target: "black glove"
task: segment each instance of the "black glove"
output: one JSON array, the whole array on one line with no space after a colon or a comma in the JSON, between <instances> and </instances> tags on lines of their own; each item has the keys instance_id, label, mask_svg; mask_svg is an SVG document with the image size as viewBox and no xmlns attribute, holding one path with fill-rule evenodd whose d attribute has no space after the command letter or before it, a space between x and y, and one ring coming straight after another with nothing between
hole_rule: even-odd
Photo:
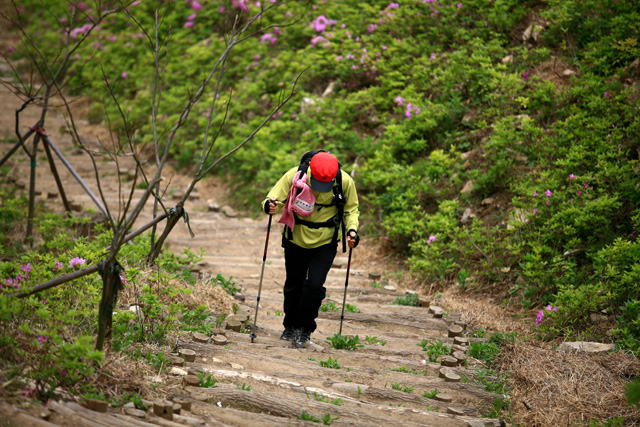
<instances>
[{"instance_id":1,"label":"black glove","mask_svg":"<svg viewBox=\"0 0 640 427\"><path fill-rule=\"evenodd\" d=\"M355 233L355 237L354 239L355 241L354 248L358 246L360 239L360 238L356 230L352 229L350 229L347 234L351 234L351 232L353 232Z\"/></svg>"},{"instance_id":2,"label":"black glove","mask_svg":"<svg viewBox=\"0 0 640 427\"><path fill-rule=\"evenodd\" d=\"M270 214L270 207L272 203L272 201L270 198L269 201L268 199L264 205L264 210L266 214Z\"/></svg>"}]
</instances>

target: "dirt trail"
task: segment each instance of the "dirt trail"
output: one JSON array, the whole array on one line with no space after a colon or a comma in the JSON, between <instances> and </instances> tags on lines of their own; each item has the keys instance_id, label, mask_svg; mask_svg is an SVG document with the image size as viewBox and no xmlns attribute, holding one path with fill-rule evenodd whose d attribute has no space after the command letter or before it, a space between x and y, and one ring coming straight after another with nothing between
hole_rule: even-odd
<instances>
[{"instance_id":1,"label":"dirt trail","mask_svg":"<svg viewBox=\"0 0 640 427\"><path fill-rule=\"evenodd\" d=\"M392 305L393 299L405 294L398 283L382 283L387 287L372 287L376 274L370 261L375 255L365 242L355 250L348 290L347 303L356 306L359 312L345 313L343 336L358 336L365 346L355 351L335 350L324 340L339 331L340 312L322 312L309 346L301 351L278 339L282 329L282 287L284 279L284 263L280 241L280 225L272 228L259 311L257 337L253 343L248 334L225 330L226 344L200 343L190 338L179 340L179 349L191 349L196 353L195 361L173 367L164 388L174 390L165 399L182 400L192 408L164 419L149 412L109 408L105 414L91 411L73 402L59 402L51 404L49 421L38 419L18 409L0 405L0 413L18 425L45 425L50 422L61 425L211 425L254 426L313 425L298 419L304 411L319 420L329 416L333 425L476 426L501 425L500 420L480 417L498 396L459 379L473 378L475 372L460 365L443 370L441 363L425 361L427 355L418 344L424 339L454 344L449 329L455 325L465 326L461 313L447 313L443 318L436 308ZM239 316L247 313L253 322L267 221L265 216L256 221L242 216L234 218L208 211L206 200L223 196L222 188L209 184L199 190L200 199L189 201L187 208L195 238L190 238L186 225L180 221L170 238L170 249L178 252L187 247L205 249L207 254L196 269L202 274L231 276L242 287L245 298L240 304ZM52 114L47 121L47 132L97 195L95 178L88 156L73 147L69 135L60 132L64 125L62 118ZM326 303L332 302L340 308L345 287L346 255L340 253L328 277ZM17 98L0 88L0 139L11 138ZM44 157L39 155L37 188L58 211L61 205ZM57 165L70 199L84 209L96 207L58 160ZM117 173L111 164L100 161L101 177L111 207L118 205ZM28 185L28 164L24 153L17 153L10 163L17 185ZM217 388L203 388L183 385L191 375L202 372L211 374L219 381ZM99 138L105 139L105 131L80 120L80 133L93 147ZM29 109L22 115L23 131L37 120L38 110ZM138 221L142 224L152 217L149 203ZM340 369L321 367L320 361L336 360ZM0 156L8 151L12 144L0 143ZM183 186L182 177L175 176L173 182ZM433 397L423 397L423 393L436 390Z\"/></svg>"}]
</instances>

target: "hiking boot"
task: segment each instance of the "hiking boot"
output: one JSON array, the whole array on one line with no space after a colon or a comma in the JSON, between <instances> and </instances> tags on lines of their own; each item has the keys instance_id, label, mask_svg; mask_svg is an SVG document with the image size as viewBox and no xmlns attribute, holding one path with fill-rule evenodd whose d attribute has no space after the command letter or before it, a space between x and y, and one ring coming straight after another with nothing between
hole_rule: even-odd
<instances>
[{"instance_id":1,"label":"hiking boot","mask_svg":"<svg viewBox=\"0 0 640 427\"><path fill-rule=\"evenodd\" d=\"M296 330L295 342L294 341L295 348L300 348L298 349L304 348L306 344L310 339L311 332L303 328L300 328Z\"/></svg>"},{"instance_id":2,"label":"hiking boot","mask_svg":"<svg viewBox=\"0 0 640 427\"><path fill-rule=\"evenodd\" d=\"M285 327L285 328L280 338L282 340L291 342L295 340L296 334L296 330L292 327Z\"/></svg>"}]
</instances>

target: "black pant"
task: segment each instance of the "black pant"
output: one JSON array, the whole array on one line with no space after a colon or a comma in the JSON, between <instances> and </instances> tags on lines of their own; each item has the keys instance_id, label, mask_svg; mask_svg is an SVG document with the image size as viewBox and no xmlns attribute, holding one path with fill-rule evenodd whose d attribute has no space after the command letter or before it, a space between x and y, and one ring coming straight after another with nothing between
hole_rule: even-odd
<instances>
[{"instance_id":1,"label":"black pant","mask_svg":"<svg viewBox=\"0 0 640 427\"><path fill-rule=\"evenodd\" d=\"M284 288L284 311L285 315L283 323L284 327L304 328L311 332L315 330L317 326L315 321L321 304L326 295L324 284L337 252L337 243L332 243L311 249L302 248L290 242L283 235L283 243L285 259L286 277Z\"/></svg>"}]
</instances>

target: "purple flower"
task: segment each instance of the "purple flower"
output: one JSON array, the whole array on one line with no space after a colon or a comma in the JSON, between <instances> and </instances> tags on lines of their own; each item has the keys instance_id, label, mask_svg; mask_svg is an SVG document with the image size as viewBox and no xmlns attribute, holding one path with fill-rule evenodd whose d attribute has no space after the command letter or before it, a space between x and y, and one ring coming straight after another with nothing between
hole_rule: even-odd
<instances>
[{"instance_id":1,"label":"purple flower","mask_svg":"<svg viewBox=\"0 0 640 427\"><path fill-rule=\"evenodd\" d=\"M32 267L30 262L26 264L21 267L21 270L27 274L30 273Z\"/></svg>"},{"instance_id":2,"label":"purple flower","mask_svg":"<svg viewBox=\"0 0 640 427\"><path fill-rule=\"evenodd\" d=\"M548 205L549 207L551 203L548 199L546 202L547 207Z\"/></svg>"},{"instance_id":3,"label":"purple flower","mask_svg":"<svg viewBox=\"0 0 640 427\"><path fill-rule=\"evenodd\" d=\"M572 173L572 174L569 175L569 179L574 179L578 177Z\"/></svg>"},{"instance_id":4,"label":"purple flower","mask_svg":"<svg viewBox=\"0 0 640 427\"><path fill-rule=\"evenodd\" d=\"M436 235L431 235L427 241L427 244L430 245L436 241L438 241L438 239Z\"/></svg>"},{"instance_id":5,"label":"purple flower","mask_svg":"<svg viewBox=\"0 0 640 427\"><path fill-rule=\"evenodd\" d=\"M48 337L46 336L39 336L38 339L39 343L46 343L48 341Z\"/></svg>"},{"instance_id":6,"label":"purple flower","mask_svg":"<svg viewBox=\"0 0 640 427\"><path fill-rule=\"evenodd\" d=\"M608 91L605 91L604 93L604 97L608 99L610 98L610 95Z\"/></svg>"},{"instance_id":7,"label":"purple flower","mask_svg":"<svg viewBox=\"0 0 640 427\"><path fill-rule=\"evenodd\" d=\"M462 3L459 3L456 5L458 9L461 9L463 5Z\"/></svg>"},{"instance_id":8,"label":"purple flower","mask_svg":"<svg viewBox=\"0 0 640 427\"><path fill-rule=\"evenodd\" d=\"M184 27L190 28L194 26L194 21L187 21L186 23L185 21Z\"/></svg>"},{"instance_id":9,"label":"purple flower","mask_svg":"<svg viewBox=\"0 0 640 427\"><path fill-rule=\"evenodd\" d=\"M525 80L527 80L530 74L530 70L528 68L527 71L522 74L522 78Z\"/></svg>"},{"instance_id":10,"label":"purple flower","mask_svg":"<svg viewBox=\"0 0 640 427\"><path fill-rule=\"evenodd\" d=\"M533 195L532 193L532 197L537 197L538 196L537 191L534 191Z\"/></svg>"},{"instance_id":11,"label":"purple flower","mask_svg":"<svg viewBox=\"0 0 640 427\"><path fill-rule=\"evenodd\" d=\"M261 42L264 43L269 42L271 46L272 45L277 41L277 37L272 33L265 33L261 38ZM313 41L312 44L314 44Z\"/></svg>"},{"instance_id":12,"label":"purple flower","mask_svg":"<svg viewBox=\"0 0 640 427\"><path fill-rule=\"evenodd\" d=\"M581 190L577 190L577 194L580 195L582 194L582 191Z\"/></svg>"},{"instance_id":13,"label":"purple flower","mask_svg":"<svg viewBox=\"0 0 640 427\"><path fill-rule=\"evenodd\" d=\"M41 300L41 303L44 305L48 305L48 301L46 299L42 299L44 300Z\"/></svg>"},{"instance_id":14,"label":"purple flower","mask_svg":"<svg viewBox=\"0 0 640 427\"><path fill-rule=\"evenodd\" d=\"M76 257L69 261L69 264L70 268L73 268L79 265L84 265L86 261L82 258L80 257Z\"/></svg>"},{"instance_id":15,"label":"purple flower","mask_svg":"<svg viewBox=\"0 0 640 427\"><path fill-rule=\"evenodd\" d=\"M404 104L405 100L405 99L400 96L398 96L395 98L395 102L396 102L398 106L402 106Z\"/></svg>"},{"instance_id":16,"label":"purple flower","mask_svg":"<svg viewBox=\"0 0 640 427\"><path fill-rule=\"evenodd\" d=\"M124 79L128 78L128 73L126 72L122 72L121 77Z\"/></svg>"},{"instance_id":17,"label":"purple flower","mask_svg":"<svg viewBox=\"0 0 640 427\"><path fill-rule=\"evenodd\" d=\"M64 368L60 373L61 376L66 377L68 374L66 370Z\"/></svg>"},{"instance_id":18,"label":"purple flower","mask_svg":"<svg viewBox=\"0 0 640 427\"><path fill-rule=\"evenodd\" d=\"M588 183L584 183L583 185L585 189L588 189L589 187Z\"/></svg>"},{"instance_id":19,"label":"purple flower","mask_svg":"<svg viewBox=\"0 0 640 427\"><path fill-rule=\"evenodd\" d=\"M548 198L552 196L552 193L548 188L545 192L545 196Z\"/></svg>"},{"instance_id":20,"label":"purple flower","mask_svg":"<svg viewBox=\"0 0 640 427\"><path fill-rule=\"evenodd\" d=\"M538 209L534 208L533 210L532 208L532 214L533 216L537 216L538 214Z\"/></svg>"},{"instance_id":21,"label":"purple flower","mask_svg":"<svg viewBox=\"0 0 640 427\"><path fill-rule=\"evenodd\" d=\"M411 119L412 117L411 111L410 110L406 110L405 112L405 116L407 119Z\"/></svg>"},{"instance_id":22,"label":"purple flower","mask_svg":"<svg viewBox=\"0 0 640 427\"><path fill-rule=\"evenodd\" d=\"M52 270L53 271L59 270L63 268L62 262L61 264L59 261L56 261Z\"/></svg>"},{"instance_id":23,"label":"purple flower","mask_svg":"<svg viewBox=\"0 0 640 427\"><path fill-rule=\"evenodd\" d=\"M343 60L343 56L342 55L338 55L336 58L337 61L341 61Z\"/></svg>"},{"instance_id":24,"label":"purple flower","mask_svg":"<svg viewBox=\"0 0 640 427\"><path fill-rule=\"evenodd\" d=\"M194 10L198 11L202 9L202 5L196 0L193 0L191 4L191 8Z\"/></svg>"},{"instance_id":25,"label":"purple flower","mask_svg":"<svg viewBox=\"0 0 640 427\"><path fill-rule=\"evenodd\" d=\"M316 36L312 38L311 43L312 46L316 46L319 43L326 41L326 39L322 36Z\"/></svg>"},{"instance_id":26,"label":"purple flower","mask_svg":"<svg viewBox=\"0 0 640 427\"><path fill-rule=\"evenodd\" d=\"M542 321L544 317L544 310L540 310L537 314L536 319L536 324L539 325Z\"/></svg>"}]
</instances>

